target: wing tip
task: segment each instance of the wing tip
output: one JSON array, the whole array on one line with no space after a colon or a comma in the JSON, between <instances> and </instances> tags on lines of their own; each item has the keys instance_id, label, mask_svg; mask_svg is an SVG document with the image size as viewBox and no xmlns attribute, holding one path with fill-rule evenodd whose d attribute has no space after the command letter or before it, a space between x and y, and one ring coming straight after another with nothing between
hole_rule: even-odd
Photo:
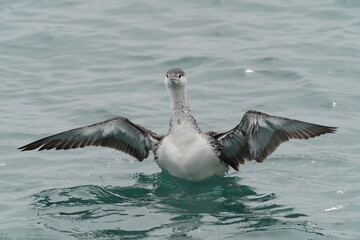
<instances>
[{"instance_id":1,"label":"wing tip","mask_svg":"<svg viewBox=\"0 0 360 240\"><path fill-rule=\"evenodd\" d=\"M316 135L315 133L314 136L309 136L307 137L312 138L325 134L332 133L336 133L338 129L338 127L334 127L326 126L318 125L319 129Z\"/></svg>"},{"instance_id":2,"label":"wing tip","mask_svg":"<svg viewBox=\"0 0 360 240\"><path fill-rule=\"evenodd\" d=\"M16 149L22 151L20 152L27 151L24 147L23 147L19 147Z\"/></svg>"},{"instance_id":3,"label":"wing tip","mask_svg":"<svg viewBox=\"0 0 360 240\"><path fill-rule=\"evenodd\" d=\"M23 151L21 152L25 151L28 151L36 149L37 148L34 148L30 145L25 145L21 147L19 147L16 149Z\"/></svg>"},{"instance_id":4,"label":"wing tip","mask_svg":"<svg viewBox=\"0 0 360 240\"><path fill-rule=\"evenodd\" d=\"M338 127L328 127L326 128L330 131L327 133L336 133L338 129Z\"/></svg>"}]
</instances>

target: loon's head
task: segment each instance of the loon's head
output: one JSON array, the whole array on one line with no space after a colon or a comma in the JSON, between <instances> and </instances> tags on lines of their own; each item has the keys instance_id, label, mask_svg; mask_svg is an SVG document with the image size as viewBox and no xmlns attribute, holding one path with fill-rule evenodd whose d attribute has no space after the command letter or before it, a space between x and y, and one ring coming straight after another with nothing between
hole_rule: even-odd
<instances>
[{"instance_id":1,"label":"loon's head","mask_svg":"<svg viewBox=\"0 0 360 240\"><path fill-rule=\"evenodd\" d=\"M165 84L166 86L169 90L172 89L176 90L179 89L186 87L187 82L187 78L185 73L182 69L178 68L171 68L166 72L165 79Z\"/></svg>"}]
</instances>

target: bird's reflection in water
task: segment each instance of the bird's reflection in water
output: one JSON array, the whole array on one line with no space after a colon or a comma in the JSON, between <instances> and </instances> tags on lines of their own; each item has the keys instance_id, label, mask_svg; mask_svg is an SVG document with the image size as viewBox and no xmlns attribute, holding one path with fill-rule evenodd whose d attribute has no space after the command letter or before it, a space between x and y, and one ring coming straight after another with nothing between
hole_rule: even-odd
<instances>
[{"instance_id":1,"label":"bird's reflection in water","mask_svg":"<svg viewBox=\"0 0 360 240\"><path fill-rule=\"evenodd\" d=\"M35 195L34 207L38 214L39 222L47 228L69 236L74 236L78 238L106 238L113 237L134 238L157 237L170 237L205 238L214 234L232 236L237 236L255 231L266 231L290 229L320 236L312 227L304 214L296 213L293 208L276 204L276 195L272 193L258 193L251 187L241 184L241 178L235 177L213 177L205 181L196 183L184 181L173 177L164 172L151 175L138 174L134 176L135 184L127 187L85 185L68 188L59 188L46 190Z\"/></svg>"}]
</instances>

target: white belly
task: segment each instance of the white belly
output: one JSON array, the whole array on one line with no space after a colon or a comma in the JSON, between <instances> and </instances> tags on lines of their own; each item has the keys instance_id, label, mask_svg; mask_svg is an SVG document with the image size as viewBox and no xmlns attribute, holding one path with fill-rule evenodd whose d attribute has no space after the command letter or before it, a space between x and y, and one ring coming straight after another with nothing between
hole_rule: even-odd
<instances>
[{"instance_id":1,"label":"white belly","mask_svg":"<svg viewBox=\"0 0 360 240\"><path fill-rule=\"evenodd\" d=\"M187 134L183 134L183 131L178 131L169 135L164 138L156 153L157 155L157 162L161 169L165 170L174 176L188 180L201 180L214 175L224 175L228 169L227 165L221 162L210 144L203 135L195 131Z\"/></svg>"}]
</instances>

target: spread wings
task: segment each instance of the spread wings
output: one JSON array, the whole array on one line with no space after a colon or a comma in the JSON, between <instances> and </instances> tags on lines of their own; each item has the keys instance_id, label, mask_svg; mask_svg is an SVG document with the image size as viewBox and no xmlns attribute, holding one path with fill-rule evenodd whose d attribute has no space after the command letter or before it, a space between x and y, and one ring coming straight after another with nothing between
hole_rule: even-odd
<instances>
[{"instance_id":1,"label":"spread wings","mask_svg":"<svg viewBox=\"0 0 360 240\"><path fill-rule=\"evenodd\" d=\"M139 125L133 123L125 117L120 116L102 122L87 126L74 129L56 134L36 141L19 148L23 151L32 150L39 148L39 151L43 150L56 149L56 150L63 149L65 150L75 148L81 148L87 146L100 146L112 148L126 153L136 158L141 161L149 156L149 150L152 150L154 146L162 137Z\"/></svg>"},{"instance_id":2,"label":"spread wings","mask_svg":"<svg viewBox=\"0 0 360 240\"><path fill-rule=\"evenodd\" d=\"M239 163L243 164L247 160L255 160L258 162L262 162L268 156L282 143L292 139L306 139L315 137L327 133L334 133L337 128L313 124L296 120L273 116L260 112L249 110L251 111L246 112L239 125L229 131L221 133L211 134L222 146L220 149L221 154L220 158L236 170L239 170Z\"/></svg>"}]
</instances>

